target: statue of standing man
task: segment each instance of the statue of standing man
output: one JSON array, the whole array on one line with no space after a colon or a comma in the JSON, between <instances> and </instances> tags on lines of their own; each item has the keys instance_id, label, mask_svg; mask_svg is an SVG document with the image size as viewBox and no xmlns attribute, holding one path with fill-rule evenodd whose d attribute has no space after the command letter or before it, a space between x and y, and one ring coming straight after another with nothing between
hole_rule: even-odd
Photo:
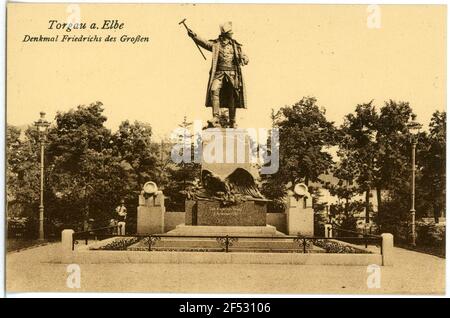
<instances>
[{"instance_id":1,"label":"statue of standing man","mask_svg":"<svg viewBox=\"0 0 450 318\"><path fill-rule=\"evenodd\" d=\"M221 33L217 39L211 40L204 40L188 28L188 34L198 45L207 50L212 52L212 61L207 91L205 106L213 108L213 123L218 124L221 113L219 108L228 108L229 118L229 127L234 128L236 123L236 108L246 108L246 96L244 82L241 69L241 66L248 64L248 58L242 51L242 45L233 38L232 26L232 22L227 22L220 26Z\"/></svg>"}]
</instances>

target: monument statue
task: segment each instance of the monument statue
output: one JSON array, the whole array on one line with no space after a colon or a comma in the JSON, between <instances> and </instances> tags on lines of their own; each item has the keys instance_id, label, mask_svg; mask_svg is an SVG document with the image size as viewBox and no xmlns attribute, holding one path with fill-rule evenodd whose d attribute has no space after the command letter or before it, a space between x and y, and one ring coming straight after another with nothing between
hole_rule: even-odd
<instances>
[{"instance_id":1,"label":"monument statue","mask_svg":"<svg viewBox=\"0 0 450 318\"><path fill-rule=\"evenodd\" d=\"M198 45L207 50L212 52L212 60L210 74L207 89L205 107L212 107L213 119L209 122L215 127L219 127L221 113L220 108L228 108L228 126L233 129L236 124L236 108L246 108L246 98L244 82L242 74L241 67L248 64L248 58L242 51L242 45L233 38L232 22L227 22L220 26L220 34L217 39L209 40L204 40L190 29L186 27L188 34L194 41Z\"/></svg>"},{"instance_id":2,"label":"monument statue","mask_svg":"<svg viewBox=\"0 0 450 318\"><path fill-rule=\"evenodd\" d=\"M220 26L220 34L217 39L209 40L203 39L185 25L186 18L178 24L183 24L188 33L205 59L201 48L212 52L212 63L208 82L205 106L212 107L212 118L202 132L201 176L198 182L194 182L183 191L187 196L185 225L203 225L250 226L266 226L266 205L268 200L262 195L256 181L259 176L258 169L252 160L254 142L246 130L236 128L236 108L246 108L247 104L243 77L241 68L248 63L248 59L242 50L242 45L233 38L232 23L226 22ZM224 108L228 108L228 119L220 110Z\"/></svg>"}]
</instances>

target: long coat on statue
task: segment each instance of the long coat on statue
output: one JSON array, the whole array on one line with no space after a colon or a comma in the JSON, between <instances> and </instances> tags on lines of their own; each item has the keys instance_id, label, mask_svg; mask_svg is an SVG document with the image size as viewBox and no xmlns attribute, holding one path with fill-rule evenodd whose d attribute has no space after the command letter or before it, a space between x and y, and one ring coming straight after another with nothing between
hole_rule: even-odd
<instances>
[{"instance_id":1,"label":"long coat on statue","mask_svg":"<svg viewBox=\"0 0 450 318\"><path fill-rule=\"evenodd\" d=\"M243 76L242 73L241 66L248 63L248 59L246 55L242 53L242 45L235 40L231 39L234 51L234 60L238 61L236 67L236 75L234 89L222 89L220 99L220 107L229 108L231 104L236 108L247 108L246 94ZM196 35L193 39L196 43L205 49L212 52L212 60L207 89L205 105L207 107L212 107L211 94L211 88L213 80L217 71L217 66L219 54L220 39L210 40L204 40Z\"/></svg>"}]
</instances>

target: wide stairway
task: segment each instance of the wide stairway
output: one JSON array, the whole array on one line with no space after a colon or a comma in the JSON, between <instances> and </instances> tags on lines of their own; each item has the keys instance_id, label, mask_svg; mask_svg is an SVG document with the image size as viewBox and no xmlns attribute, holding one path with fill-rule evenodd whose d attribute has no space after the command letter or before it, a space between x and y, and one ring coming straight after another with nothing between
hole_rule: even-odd
<instances>
[{"instance_id":1,"label":"wide stairway","mask_svg":"<svg viewBox=\"0 0 450 318\"><path fill-rule=\"evenodd\" d=\"M177 251L214 252L222 252L226 250L226 236L228 236L228 252L283 252L302 253L304 249L302 240L295 240L278 231L273 226L259 227L240 227L196 226L186 226L182 225L158 238L156 241L152 242L151 251ZM149 238L143 238L142 240L128 247L128 250L139 251L149 251ZM307 253L316 252L320 252L323 250L315 246L308 241L305 248Z\"/></svg>"}]
</instances>

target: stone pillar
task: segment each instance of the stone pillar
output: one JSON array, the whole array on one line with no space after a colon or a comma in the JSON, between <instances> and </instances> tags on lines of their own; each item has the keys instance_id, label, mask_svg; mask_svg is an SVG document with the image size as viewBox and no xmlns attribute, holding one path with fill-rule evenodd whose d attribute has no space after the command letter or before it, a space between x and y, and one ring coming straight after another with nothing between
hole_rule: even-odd
<instances>
[{"instance_id":1,"label":"stone pillar","mask_svg":"<svg viewBox=\"0 0 450 318\"><path fill-rule=\"evenodd\" d=\"M382 241L382 265L385 266L392 266L393 264L393 257L394 239L392 234L388 233L383 233L382 235L381 233Z\"/></svg>"},{"instance_id":2,"label":"stone pillar","mask_svg":"<svg viewBox=\"0 0 450 318\"><path fill-rule=\"evenodd\" d=\"M70 229L66 229L62 231L61 238L61 262L64 263L71 263L72 261L74 251L72 250L73 244L73 236L74 230Z\"/></svg>"},{"instance_id":3,"label":"stone pillar","mask_svg":"<svg viewBox=\"0 0 450 318\"><path fill-rule=\"evenodd\" d=\"M324 229L325 227L325 232L324 236L327 238L332 238L333 236L332 228L332 224L325 224Z\"/></svg>"},{"instance_id":4,"label":"stone pillar","mask_svg":"<svg viewBox=\"0 0 450 318\"><path fill-rule=\"evenodd\" d=\"M287 234L291 235L295 235L314 236L314 213L312 207L312 199L310 196L306 196L300 197L289 191L288 196L288 205L286 213L287 215Z\"/></svg>"},{"instance_id":5,"label":"stone pillar","mask_svg":"<svg viewBox=\"0 0 450 318\"><path fill-rule=\"evenodd\" d=\"M146 198L143 193L139 195L139 205L137 211L137 234L157 234L164 233L164 218L165 210L164 201L164 197L163 192L159 191L156 193Z\"/></svg>"}]
</instances>

